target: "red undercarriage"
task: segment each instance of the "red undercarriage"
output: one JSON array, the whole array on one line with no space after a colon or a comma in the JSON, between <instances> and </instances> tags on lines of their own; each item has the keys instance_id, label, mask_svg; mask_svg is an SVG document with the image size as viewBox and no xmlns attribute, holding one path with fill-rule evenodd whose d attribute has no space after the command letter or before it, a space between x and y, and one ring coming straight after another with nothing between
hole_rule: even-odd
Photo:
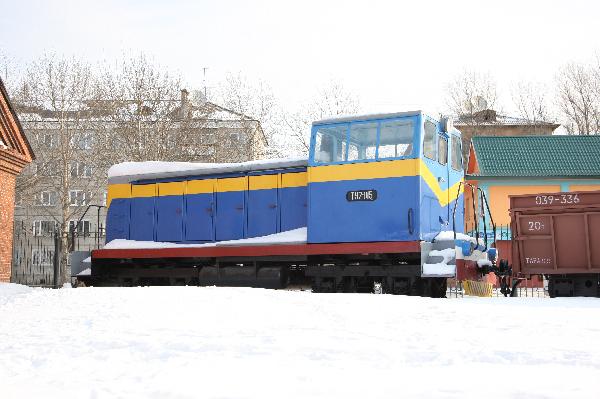
<instances>
[{"instance_id":1,"label":"red undercarriage","mask_svg":"<svg viewBox=\"0 0 600 399\"><path fill-rule=\"evenodd\" d=\"M313 244L242 246L198 247L166 248L138 249L104 249L92 251L92 259L143 259L186 258L250 257L280 256L296 256L350 254L410 253L419 253L421 249L418 240L408 242L379 242L357 243Z\"/></svg>"},{"instance_id":2,"label":"red undercarriage","mask_svg":"<svg viewBox=\"0 0 600 399\"><path fill-rule=\"evenodd\" d=\"M384 254L419 253L421 249L418 240L408 242L375 242L361 243L305 244L279 245L234 246L202 247L159 248L143 249L135 248L129 249L104 249L92 251L92 259L160 259L193 258L222 258L226 257L250 259L256 257L283 256L306 256L358 254L362 255L375 254ZM457 280L471 279L476 280L480 278L476 264L471 261L457 260ZM489 280L496 280L492 276Z\"/></svg>"}]
</instances>

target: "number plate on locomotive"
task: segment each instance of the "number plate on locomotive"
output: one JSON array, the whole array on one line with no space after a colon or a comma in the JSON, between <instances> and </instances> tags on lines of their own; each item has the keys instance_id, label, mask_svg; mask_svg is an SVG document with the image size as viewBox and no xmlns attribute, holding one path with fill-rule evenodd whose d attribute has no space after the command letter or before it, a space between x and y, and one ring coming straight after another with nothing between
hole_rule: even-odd
<instances>
[{"instance_id":1,"label":"number plate on locomotive","mask_svg":"<svg viewBox=\"0 0 600 399\"><path fill-rule=\"evenodd\" d=\"M358 190L348 191L346 195L346 199L351 202L356 201L375 201L377 198L377 191L372 189L370 190Z\"/></svg>"}]
</instances>

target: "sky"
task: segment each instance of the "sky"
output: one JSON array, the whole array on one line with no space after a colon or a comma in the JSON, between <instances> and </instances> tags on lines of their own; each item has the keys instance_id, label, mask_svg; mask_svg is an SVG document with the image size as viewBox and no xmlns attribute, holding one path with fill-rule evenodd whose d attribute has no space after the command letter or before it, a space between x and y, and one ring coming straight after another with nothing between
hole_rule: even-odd
<instances>
[{"instance_id":1,"label":"sky","mask_svg":"<svg viewBox=\"0 0 600 399\"><path fill-rule=\"evenodd\" d=\"M600 49L600 38L596 26L600 10L600 2L579 0L559 1L510 0L494 1L324 1L256 1L128 0L80 1L64 0L43 1L25 0L15 1L1 0L0 51L24 64L48 52L80 57L90 62L116 60L128 55L145 54L161 66L182 76L190 89L204 87L203 68L207 68L207 83L209 90L229 73L241 73L250 79L267 81L283 106L294 109L331 82L337 82L358 97L363 112L381 112L423 109L446 112L445 88L452 79L466 70L488 73L496 79L501 103L506 110L511 110L511 88L521 80L552 85L557 72L565 63L590 61Z\"/></svg>"}]
</instances>

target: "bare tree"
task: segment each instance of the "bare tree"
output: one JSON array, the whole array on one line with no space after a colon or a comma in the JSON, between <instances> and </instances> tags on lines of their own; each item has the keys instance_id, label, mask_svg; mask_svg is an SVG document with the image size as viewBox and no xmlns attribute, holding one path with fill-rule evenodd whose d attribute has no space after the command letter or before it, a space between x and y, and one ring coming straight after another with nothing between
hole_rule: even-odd
<instances>
[{"instance_id":1,"label":"bare tree","mask_svg":"<svg viewBox=\"0 0 600 399\"><path fill-rule=\"evenodd\" d=\"M349 92L339 83L333 82L318 91L316 96L309 102L302 106L301 111L283 115L282 121L285 128L285 133L282 139L282 145L286 147L286 151L306 155L307 156L310 144L310 131L312 122L326 118L344 115L350 115L358 113L360 109L360 105L358 99L353 94Z\"/></svg>"},{"instance_id":2,"label":"bare tree","mask_svg":"<svg viewBox=\"0 0 600 399\"><path fill-rule=\"evenodd\" d=\"M562 68L557 77L557 98L558 106L566 120L565 126L570 134L578 134L587 135L600 133L600 67L596 65L577 64L573 63Z\"/></svg>"},{"instance_id":3,"label":"bare tree","mask_svg":"<svg viewBox=\"0 0 600 399\"><path fill-rule=\"evenodd\" d=\"M112 151L105 152L112 155L111 164L121 161L180 160L185 154L177 144L188 142L179 131L179 137L173 136L178 124L189 110L183 109L180 96L181 78L171 76L149 61L143 54L139 56L123 60L117 71L108 71L102 75L98 86L101 93L101 101L110 114L110 123L103 124L103 128L112 131Z\"/></svg>"},{"instance_id":4,"label":"bare tree","mask_svg":"<svg viewBox=\"0 0 600 399\"><path fill-rule=\"evenodd\" d=\"M477 113L482 111L495 109L497 101L497 93L496 84L493 78L488 74L484 74L472 71L465 71L454 79L447 87L447 105L453 114L460 117L466 121L471 121L475 124L478 122Z\"/></svg>"},{"instance_id":5,"label":"bare tree","mask_svg":"<svg viewBox=\"0 0 600 399\"><path fill-rule=\"evenodd\" d=\"M553 120L551 115L548 100L546 94L548 90L546 86L540 83L523 82L516 83L512 90L512 99L521 117L529 122L533 130L534 134L542 130L547 130L547 124Z\"/></svg>"},{"instance_id":6,"label":"bare tree","mask_svg":"<svg viewBox=\"0 0 600 399\"><path fill-rule=\"evenodd\" d=\"M3 80L4 84L11 96L18 88L18 82L20 81L22 72L20 66L13 57L9 55L4 53L0 49L0 78Z\"/></svg>"},{"instance_id":7,"label":"bare tree","mask_svg":"<svg viewBox=\"0 0 600 399\"><path fill-rule=\"evenodd\" d=\"M104 116L90 105L99 97L90 66L75 59L58 58L54 56L45 56L36 62L32 63L26 72L14 99L25 132L34 147L37 159L17 180L17 195L25 203L31 205L43 205L37 208L55 220L62 241L61 274L63 282L69 281L70 277L67 271L68 241L69 222L72 228L78 228L72 222L79 219L89 203L101 203L101 194L104 190L104 170L96 166L102 162L103 153L95 150L95 146L101 146L102 137L93 134L97 127L97 121Z\"/></svg>"},{"instance_id":8,"label":"bare tree","mask_svg":"<svg viewBox=\"0 0 600 399\"><path fill-rule=\"evenodd\" d=\"M260 147L261 140L266 141L267 147L259 150L258 157L271 157L280 155L277 148L269 145L277 134L280 120L280 109L270 86L263 79L253 83L242 73L233 74L229 73L219 86L216 93L216 101L229 110L236 112L241 120L244 121L244 136L248 142L241 146L237 145L230 148L230 152L234 152L242 147L246 152L255 147ZM241 157L232 154L232 159ZM227 153L226 149L222 149L220 153Z\"/></svg>"}]
</instances>

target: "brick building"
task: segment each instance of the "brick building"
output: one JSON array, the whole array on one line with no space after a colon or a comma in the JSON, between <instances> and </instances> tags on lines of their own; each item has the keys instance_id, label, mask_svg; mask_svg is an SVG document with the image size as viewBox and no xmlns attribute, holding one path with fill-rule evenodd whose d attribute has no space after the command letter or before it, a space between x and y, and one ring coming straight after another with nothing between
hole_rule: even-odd
<instances>
[{"instance_id":1,"label":"brick building","mask_svg":"<svg viewBox=\"0 0 600 399\"><path fill-rule=\"evenodd\" d=\"M511 116L503 115L492 109L485 109L476 112L471 115L462 115L457 118L454 123L456 127L462 133L463 151L463 155L465 162L468 158L471 139L476 136L541 136L552 135L560 125L555 123L543 121L531 121L526 119Z\"/></svg>"},{"instance_id":2,"label":"brick building","mask_svg":"<svg viewBox=\"0 0 600 399\"><path fill-rule=\"evenodd\" d=\"M13 229L16 177L28 163L32 162L34 155L16 115L10 103L7 92L3 83L0 78L0 282L10 282L13 239Z\"/></svg>"}]
</instances>

